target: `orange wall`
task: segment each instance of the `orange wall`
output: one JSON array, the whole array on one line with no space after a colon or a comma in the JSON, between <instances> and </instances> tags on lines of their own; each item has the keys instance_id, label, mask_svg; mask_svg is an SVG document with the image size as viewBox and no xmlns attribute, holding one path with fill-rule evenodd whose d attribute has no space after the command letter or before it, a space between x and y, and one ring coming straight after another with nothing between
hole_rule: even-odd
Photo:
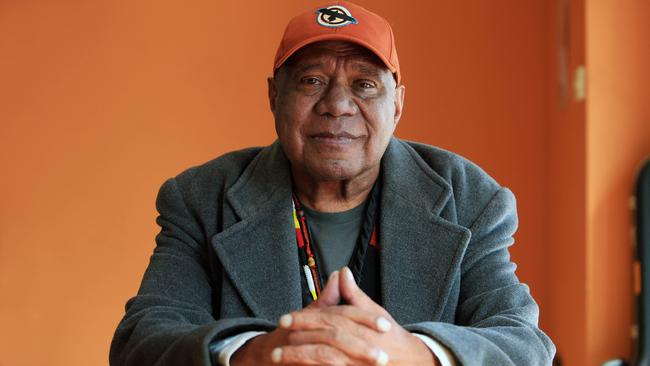
<instances>
[{"instance_id":1,"label":"orange wall","mask_svg":"<svg viewBox=\"0 0 650 366\"><path fill-rule=\"evenodd\" d=\"M551 25L555 25L553 17L560 18L562 2L568 4L569 31L563 35L558 28L547 33L551 50L548 54L551 83L548 93L548 144L549 190L547 210L548 256L548 331L558 346L561 358L568 365L600 365L606 360L619 357L629 360L631 356L632 295L629 197L634 185L635 171L644 158L650 154L650 68L650 4L644 0L609 1L591 0L558 1L551 4ZM558 47L564 38L568 46L568 82L572 84L577 66L587 65L587 96L585 102L573 100L573 88L569 91L571 100L566 104L561 103L557 80L561 69L558 65Z\"/></svg>"},{"instance_id":2,"label":"orange wall","mask_svg":"<svg viewBox=\"0 0 650 366\"><path fill-rule=\"evenodd\" d=\"M586 362L586 264L585 254L586 250L585 193L586 178L585 158L586 145L585 128L585 103L574 99L571 85L575 69L585 63L584 1L550 1L547 41L550 48L547 60L549 69L547 91L547 160L548 174L543 181L549 189L545 208L547 271L548 306L544 309L548 317L548 332L558 348L558 354L564 365L575 366L592 365ZM566 51L566 84L568 88L563 94L560 83L562 70L558 62L562 46ZM565 92L567 99L562 99Z\"/></svg>"},{"instance_id":3,"label":"orange wall","mask_svg":"<svg viewBox=\"0 0 650 366\"><path fill-rule=\"evenodd\" d=\"M588 282L587 335L589 364L600 364L608 358L630 355L630 330L632 322L631 275L630 219L629 198L634 186L635 172L644 158L650 156L650 58L650 2L642 0L608 1L592 0L587 2L587 65L589 78L587 112L587 202Z\"/></svg>"},{"instance_id":4,"label":"orange wall","mask_svg":"<svg viewBox=\"0 0 650 366\"><path fill-rule=\"evenodd\" d=\"M266 100L265 81L285 21L312 2L296 1L215 2L203 0L190 3L147 1L91 2L79 1L2 2L0 9L0 161L2 165L0 227L0 365L107 365L107 352L112 333L123 312L124 301L135 293L153 247L156 234L154 200L159 185L169 176L234 148L271 143L274 135ZM392 0L359 1L390 19L396 34L407 92L405 114L397 133L402 137L437 144L475 160L518 195L521 226L513 252L520 278L529 284L542 307L542 325L558 337L573 324L572 318L563 316L551 284L563 273L579 285L584 278L573 272L572 261L561 262L563 272L554 272L558 252L548 249L548 242L560 234L546 231L548 221L558 219L548 213L547 197L558 189L548 182L553 171L547 158L559 156L549 150L548 113L552 48L547 35L556 17L546 0L516 1L415 2L396 7ZM559 168L570 177L575 175L569 162ZM561 344L572 345L568 332ZM571 316L583 305L576 302Z\"/></svg>"}]
</instances>

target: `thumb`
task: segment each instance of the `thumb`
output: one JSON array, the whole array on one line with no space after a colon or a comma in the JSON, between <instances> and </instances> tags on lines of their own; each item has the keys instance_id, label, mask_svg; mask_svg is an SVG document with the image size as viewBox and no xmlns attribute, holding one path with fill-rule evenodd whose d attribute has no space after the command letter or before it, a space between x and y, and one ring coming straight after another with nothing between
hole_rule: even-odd
<instances>
[{"instance_id":1,"label":"thumb","mask_svg":"<svg viewBox=\"0 0 650 366\"><path fill-rule=\"evenodd\" d=\"M321 291L320 295L316 301L310 305L315 307L322 308L330 306L338 305L340 302L339 277L339 270L331 273L326 284L325 288Z\"/></svg>"},{"instance_id":2,"label":"thumb","mask_svg":"<svg viewBox=\"0 0 650 366\"><path fill-rule=\"evenodd\" d=\"M382 308L378 305L359 288L350 269L347 267L343 267L339 276L339 284L341 296L348 304L356 306L366 310L377 310L377 307Z\"/></svg>"}]
</instances>

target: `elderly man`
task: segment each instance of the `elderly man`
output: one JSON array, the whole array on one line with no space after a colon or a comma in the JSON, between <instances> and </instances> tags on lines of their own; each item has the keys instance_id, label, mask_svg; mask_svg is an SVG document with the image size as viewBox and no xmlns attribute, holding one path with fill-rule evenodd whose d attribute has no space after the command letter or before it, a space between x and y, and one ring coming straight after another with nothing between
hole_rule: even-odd
<instances>
[{"instance_id":1,"label":"elderly man","mask_svg":"<svg viewBox=\"0 0 650 366\"><path fill-rule=\"evenodd\" d=\"M373 365L549 365L555 352L553 344L537 327L538 309L526 286L518 282L508 252L517 223L514 197L475 165L451 153L430 146L398 140L392 136L403 110L404 92L392 31L386 20L352 3L339 2L300 14L288 24L276 56L273 77L268 80L269 101L279 140L270 146L233 152L181 174L163 184L157 202L160 229L157 245L137 296L130 300L111 347L110 364L121 365L256 365L275 364L298 365L328 364Z\"/></svg>"}]
</instances>

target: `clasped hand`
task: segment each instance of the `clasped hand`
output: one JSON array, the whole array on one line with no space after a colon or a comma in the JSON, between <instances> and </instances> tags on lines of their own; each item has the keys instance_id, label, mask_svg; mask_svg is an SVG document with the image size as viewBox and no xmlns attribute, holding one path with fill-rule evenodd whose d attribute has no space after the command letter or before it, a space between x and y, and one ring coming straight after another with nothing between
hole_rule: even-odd
<instances>
[{"instance_id":1,"label":"clasped hand","mask_svg":"<svg viewBox=\"0 0 650 366\"><path fill-rule=\"evenodd\" d=\"M438 365L437 361L427 346L419 339L398 325L387 311L367 296L357 285L349 269L345 266L341 271L332 273L318 300L303 310L284 315L280 318L278 327L273 331L254 338L238 350L230 360L233 366L246 365L389 365ZM339 305L342 298L348 305Z\"/></svg>"}]
</instances>

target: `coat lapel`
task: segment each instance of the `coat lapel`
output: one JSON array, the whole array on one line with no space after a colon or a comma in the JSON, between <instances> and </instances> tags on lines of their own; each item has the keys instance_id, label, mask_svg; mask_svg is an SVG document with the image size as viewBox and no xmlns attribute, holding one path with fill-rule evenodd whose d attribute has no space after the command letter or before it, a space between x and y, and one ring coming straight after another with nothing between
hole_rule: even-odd
<instances>
[{"instance_id":1,"label":"coat lapel","mask_svg":"<svg viewBox=\"0 0 650 366\"><path fill-rule=\"evenodd\" d=\"M380 214L380 272L383 305L399 323L406 324L424 320L437 320L441 317L455 277L459 272L461 260L470 237L469 230L441 218L440 214L452 196L451 187L427 165L411 147L393 138L382 161L383 185Z\"/></svg>"},{"instance_id":2,"label":"coat lapel","mask_svg":"<svg viewBox=\"0 0 650 366\"><path fill-rule=\"evenodd\" d=\"M295 235L292 226L291 184L289 164L277 142L263 150L258 155L227 193L226 198L241 220L213 237L212 245L222 263L225 272L254 316L274 320L283 314L302 307L298 257Z\"/></svg>"}]
</instances>

